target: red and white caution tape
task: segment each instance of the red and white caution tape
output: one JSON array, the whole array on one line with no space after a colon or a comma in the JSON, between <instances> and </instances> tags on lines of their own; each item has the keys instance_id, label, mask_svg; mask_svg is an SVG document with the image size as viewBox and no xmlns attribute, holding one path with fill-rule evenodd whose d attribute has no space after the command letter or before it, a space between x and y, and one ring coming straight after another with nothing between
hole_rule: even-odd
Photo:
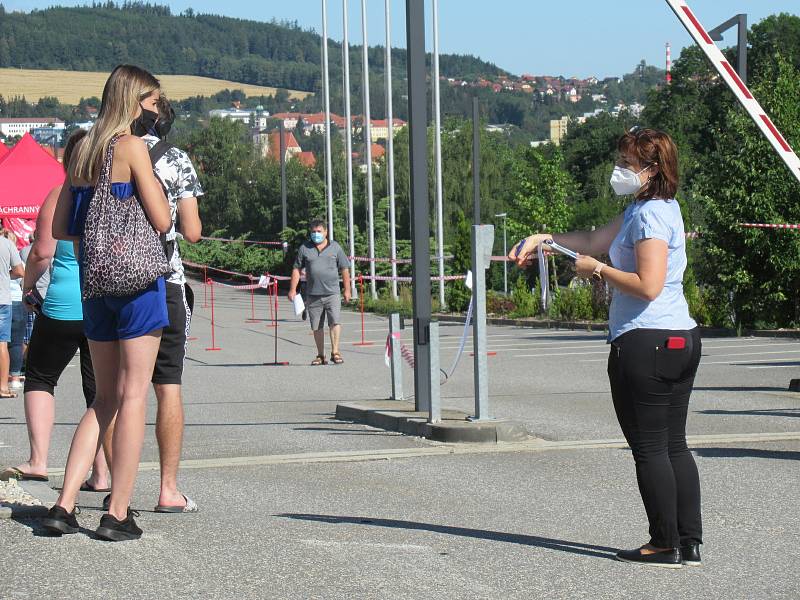
<instances>
[{"instance_id":1,"label":"red and white caution tape","mask_svg":"<svg viewBox=\"0 0 800 600\"><path fill-rule=\"evenodd\" d=\"M415 362L414 355L413 351L404 344L400 342L401 355L408 365L413 369L415 368Z\"/></svg>"},{"instance_id":2,"label":"red and white caution tape","mask_svg":"<svg viewBox=\"0 0 800 600\"><path fill-rule=\"evenodd\" d=\"M412 282L414 278L410 277L377 276L363 275L363 280L369 280L373 279L376 281L389 281ZM430 281L446 281L465 280L465 275L449 275L444 277L436 276L432 276Z\"/></svg>"},{"instance_id":3,"label":"red and white caution tape","mask_svg":"<svg viewBox=\"0 0 800 600\"><path fill-rule=\"evenodd\" d=\"M409 259L394 259L388 258L373 258L357 256L348 257L349 260L353 260L357 262L364 262L371 263L369 262L380 263L410 264L412 261Z\"/></svg>"},{"instance_id":4,"label":"red and white caution tape","mask_svg":"<svg viewBox=\"0 0 800 600\"><path fill-rule=\"evenodd\" d=\"M673 11L690 34L706 55L717 71L767 139L798 181L800 181L800 160L783 136L722 53L684 0L666 0Z\"/></svg>"},{"instance_id":5,"label":"red and white caution tape","mask_svg":"<svg viewBox=\"0 0 800 600\"><path fill-rule=\"evenodd\" d=\"M279 247L288 246L287 242L277 241L260 241L244 239L235 239L203 236L200 240L210 241L214 241L232 243L238 243L258 245L279 246Z\"/></svg>"},{"instance_id":6,"label":"red and white caution tape","mask_svg":"<svg viewBox=\"0 0 800 600\"><path fill-rule=\"evenodd\" d=\"M800 230L800 224L779 224L757 223L739 223L738 225L742 227L751 228L758 228L779 229Z\"/></svg>"},{"instance_id":7,"label":"red and white caution tape","mask_svg":"<svg viewBox=\"0 0 800 600\"><path fill-rule=\"evenodd\" d=\"M385 363L387 367L391 367L392 347L392 338L399 340L400 338L400 332L395 332L387 335L384 355Z\"/></svg>"},{"instance_id":8,"label":"red and white caution tape","mask_svg":"<svg viewBox=\"0 0 800 600\"><path fill-rule=\"evenodd\" d=\"M272 285L275 278L270 276L262 275L257 282L245 285L234 285L216 281L214 281L214 284L231 289L250 290L261 289L268 289Z\"/></svg>"}]
</instances>

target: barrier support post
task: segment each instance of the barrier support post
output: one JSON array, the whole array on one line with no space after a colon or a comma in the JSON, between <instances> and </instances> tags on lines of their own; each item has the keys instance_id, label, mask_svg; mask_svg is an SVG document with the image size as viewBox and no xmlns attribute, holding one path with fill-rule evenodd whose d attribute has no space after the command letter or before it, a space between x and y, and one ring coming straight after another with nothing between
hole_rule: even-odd
<instances>
[{"instance_id":1,"label":"barrier support post","mask_svg":"<svg viewBox=\"0 0 800 600\"><path fill-rule=\"evenodd\" d=\"M439 333L439 325L438 321L431 321L429 326L430 330L430 337L429 341L430 349L431 379L430 386L430 402L428 423L437 423L441 422L440 373L440 356Z\"/></svg>"},{"instance_id":2,"label":"barrier support post","mask_svg":"<svg viewBox=\"0 0 800 600\"><path fill-rule=\"evenodd\" d=\"M473 322L474 370L475 415L469 419L477 421L492 419L489 412L488 374L487 353L486 289L485 274L490 265L490 260L494 239L494 225L472 225L472 288L474 313Z\"/></svg>"},{"instance_id":3,"label":"barrier support post","mask_svg":"<svg viewBox=\"0 0 800 600\"><path fill-rule=\"evenodd\" d=\"M278 361L278 280L274 279L273 284L268 285L268 289L274 289L274 308L273 317L274 337L274 362L264 363L265 366L288 366L290 362L284 361Z\"/></svg>"},{"instance_id":4,"label":"barrier support post","mask_svg":"<svg viewBox=\"0 0 800 600\"><path fill-rule=\"evenodd\" d=\"M209 280L207 274L207 267L203 265L203 275L204 295L204 299L203 303L202 308L208 308L208 282Z\"/></svg>"},{"instance_id":5,"label":"barrier support post","mask_svg":"<svg viewBox=\"0 0 800 600\"><path fill-rule=\"evenodd\" d=\"M359 275L360 297L361 326L361 343L355 343L352 345L359 346L370 346L374 343L370 341L365 341L365 327L364 304L364 279L362 275Z\"/></svg>"},{"instance_id":6,"label":"barrier support post","mask_svg":"<svg viewBox=\"0 0 800 600\"><path fill-rule=\"evenodd\" d=\"M204 350L209 351L219 351L222 349L216 345L215 338L215 325L214 302L214 293L213 280L207 278L207 284L211 290L211 334L211 347L208 347Z\"/></svg>"},{"instance_id":7,"label":"barrier support post","mask_svg":"<svg viewBox=\"0 0 800 600\"><path fill-rule=\"evenodd\" d=\"M277 317L276 313L277 301L277 287L273 286L272 283L268 283L267 286L268 300L269 316L267 322L266 328L277 328ZM273 296L272 298L273 290L276 296L273 304ZM265 275L269 278L269 274ZM276 279L274 283L278 283Z\"/></svg>"},{"instance_id":8,"label":"barrier support post","mask_svg":"<svg viewBox=\"0 0 800 600\"><path fill-rule=\"evenodd\" d=\"M402 364L401 347L399 338L400 334L400 313L392 313L390 316L390 334L389 339L391 377L392 391L391 400L403 400L403 381Z\"/></svg>"},{"instance_id":9,"label":"barrier support post","mask_svg":"<svg viewBox=\"0 0 800 600\"><path fill-rule=\"evenodd\" d=\"M250 288L251 295L250 293L251 299L251 314L250 318L245 320L246 323L257 323L261 321L255 317L254 298L254 279L252 275L248 276L251 289Z\"/></svg>"}]
</instances>

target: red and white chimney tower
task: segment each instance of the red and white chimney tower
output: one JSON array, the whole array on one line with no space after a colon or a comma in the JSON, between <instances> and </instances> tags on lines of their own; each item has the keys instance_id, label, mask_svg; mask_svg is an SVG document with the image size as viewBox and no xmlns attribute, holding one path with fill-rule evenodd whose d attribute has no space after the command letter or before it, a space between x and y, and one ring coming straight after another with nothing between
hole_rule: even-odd
<instances>
[{"instance_id":1,"label":"red and white chimney tower","mask_svg":"<svg viewBox=\"0 0 800 600\"><path fill-rule=\"evenodd\" d=\"M670 84L672 79L671 74L671 46L668 41L665 46L666 48L666 74L665 79L667 84Z\"/></svg>"}]
</instances>

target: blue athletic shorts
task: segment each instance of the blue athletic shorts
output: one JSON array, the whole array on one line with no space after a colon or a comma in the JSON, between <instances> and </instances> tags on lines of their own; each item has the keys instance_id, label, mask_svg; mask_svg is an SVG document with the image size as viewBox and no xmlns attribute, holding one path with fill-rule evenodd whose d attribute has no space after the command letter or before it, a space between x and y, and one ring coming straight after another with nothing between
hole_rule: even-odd
<instances>
[{"instance_id":1,"label":"blue athletic shorts","mask_svg":"<svg viewBox=\"0 0 800 600\"><path fill-rule=\"evenodd\" d=\"M165 280L161 276L147 288L134 295L122 297L108 297L94 298L83 301L83 318L85 334L88 339L102 342L136 338L162 328L169 324L166 302Z\"/></svg>"},{"instance_id":2,"label":"blue athletic shorts","mask_svg":"<svg viewBox=\"0 0 800 600\"><path fill-rule=\"evenodd\" d=\"M5 305L0 305L0 343L7 343L11 341L12 310L12 304L7 304Z\"/></svg>"}]
</instances>

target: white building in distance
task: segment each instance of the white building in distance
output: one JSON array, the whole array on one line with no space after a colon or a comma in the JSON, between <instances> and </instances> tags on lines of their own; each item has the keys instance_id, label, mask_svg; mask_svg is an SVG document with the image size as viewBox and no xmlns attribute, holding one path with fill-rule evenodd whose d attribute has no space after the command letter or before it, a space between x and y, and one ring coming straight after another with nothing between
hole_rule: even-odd
<instances>
[{"instance_id":1,"label":"white building in distance","mask_svg":"<svg viewBox=\"0 0 800 600\"><path fill-rule=\"evenodd\" d=\"M35 129L42 128L51 128L55 130L59 130L63 133L66 127L65 121L55 118L42 118L26 117L24 118L0 118L0 133L8 137L21 136Z\"/></svg>"}]
</instances>

